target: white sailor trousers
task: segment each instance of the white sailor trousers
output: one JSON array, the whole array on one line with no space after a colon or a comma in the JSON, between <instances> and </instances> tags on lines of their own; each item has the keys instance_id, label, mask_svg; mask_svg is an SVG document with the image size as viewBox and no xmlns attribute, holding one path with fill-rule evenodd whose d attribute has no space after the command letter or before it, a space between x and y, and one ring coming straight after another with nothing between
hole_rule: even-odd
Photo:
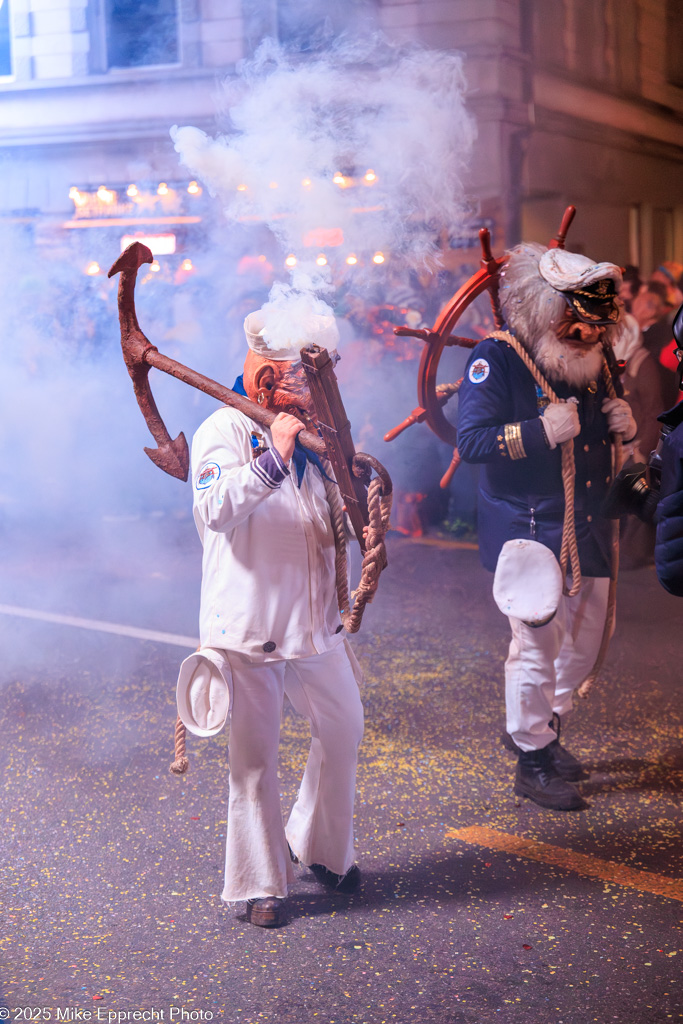
<instances>
[{"instance_id":1,"label":"white sailor trousers","mask_svg":"<svg viewBox=\"0 0 683 1024\"><path fill-rule=\"evenodd\" d=\"M285 897L294 876L287 844L304 865L318 863L341 875L354 864L353 819L358 748L363 734L363 712L356 674L343 643L328 652L304 658L255 664L243 656L226 652L232 672L233 688L229 748L230 785L223 899L228 902L268 896ZM296 801L285 828L281 811L278 772L278 750L284 693L298 713L310 722L311 741L307 764Z\"/></svg>"},{"instance_id":2,"label":"white sailor trousers","mask_svg":"<svg viewBox=\"0 0 683 1024\"><path fill-rule=\"evenodd\" d=\"M557 737L549 725L554 712L563 717L571 710L574 690L579 687L594 665L603 635L609 588L609 578L584 577L579 593L573 597L562 595L557 613L547 625L532 628L520 619L509 617L512 634L508 657L505 664L507 730L517 745L524 751L543 748Z\"/></svg>"}]
</instances>

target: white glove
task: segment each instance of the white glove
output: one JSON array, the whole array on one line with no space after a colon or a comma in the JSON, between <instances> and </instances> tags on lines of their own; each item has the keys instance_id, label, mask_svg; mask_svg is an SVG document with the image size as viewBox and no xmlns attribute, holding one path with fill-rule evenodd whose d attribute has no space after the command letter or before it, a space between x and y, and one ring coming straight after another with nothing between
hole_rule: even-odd
<instances>
[{"instance_id":1,"label":"white glove","mask_svg":"<svg viewBox=\"0 0 683 1024\"><path fill-rule=\"evenodd\" d=\"M554 449L557 445L578 435L581 429L576 402L569 402L551 403L545 409L541 421L550 448Z\"/></svg>"},{"instance_id":2,"label":"white glove","mask_svg":"<svg viewBox=\"0 0 683 1024\"><path fill-rule=\"evenodd\" d=\"M601 406L601 410L607 417L609 429L611 433L620 434L625 439L631 440L635 437L637 430L637 425L632 415L629 404L623 399L613 398L615 399L606 399Z\"/></svg>"}]
</instances>

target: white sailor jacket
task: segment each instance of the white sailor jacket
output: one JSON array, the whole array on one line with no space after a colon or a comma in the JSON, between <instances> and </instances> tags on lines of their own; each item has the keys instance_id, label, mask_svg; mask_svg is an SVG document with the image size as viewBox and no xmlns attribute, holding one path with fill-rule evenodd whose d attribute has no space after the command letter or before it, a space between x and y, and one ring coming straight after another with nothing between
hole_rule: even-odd
<instances>
[{"instance_id":1,"label":"white sailor jacket","mask_svg":"<svg viewBox=\"0 0 683 1024\"><path fill-rule=\"evenodd\" d=\"M272 445L271 432L235 409L223 407L206 420L194 435L191 455L194 517L203 547L203 567L200 616L200 645L238 652L257 662L298 658L323 653L343 642L343 632L336 598L334 537L322 478L318 469L308 462L300 487Z\"/></svg>"}]
</instances>

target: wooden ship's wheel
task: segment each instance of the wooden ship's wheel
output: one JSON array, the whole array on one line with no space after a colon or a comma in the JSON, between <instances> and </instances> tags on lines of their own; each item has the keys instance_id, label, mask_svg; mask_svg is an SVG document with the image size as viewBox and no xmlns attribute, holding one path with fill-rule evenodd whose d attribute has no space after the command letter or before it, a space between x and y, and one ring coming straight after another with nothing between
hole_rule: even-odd
<instances>
[{"instance_id":1,"label":"wooden ship's wheel","mask_svg":"<svg viewBox=\"0 0 683 1024\"><path fill-rule=\"evenodd\" d=\"M479 232L482 254L480 269L460 287L445 306L431 329L394 328L395 335L417 337L425 343L418 371L418 405L408 417L384 436L384 441L391 441L414 423L425 422L440 439L453 447L453 458L441 481L441 487L446 488L459 464L456 428L445 416L443 407L459 389L462 379L452 384L437 385L437 375L441 357L446 347L457 346L473 349L479 340L455 334L454 330L470 304L488 290L496 329L503 327L498 295L499 273L507 257L494 257L491 250L489 229L483 227ZM549 243L549 248L564 248L566 235L576 212L575 206L567 206L558 233Z\"/></svg>"}]
</instances>

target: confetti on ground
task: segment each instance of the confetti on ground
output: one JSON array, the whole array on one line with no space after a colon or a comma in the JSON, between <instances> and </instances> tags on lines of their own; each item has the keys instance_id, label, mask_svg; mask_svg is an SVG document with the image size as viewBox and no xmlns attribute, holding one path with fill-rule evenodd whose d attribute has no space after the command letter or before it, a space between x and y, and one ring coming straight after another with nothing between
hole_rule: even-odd
<instances>
[{"instance_id":1,"label":"confetti on ground","mask_svg":"<svg viewBox=\"0 0 683 1024\"><path fill-rule=\"evenodd\" d=\"M680 603L660 590L652 573L624 574L620 586L617 633L602 679L565 724L564 740L592 772L581 788L591 807L581 814L558 815L512 799L514 761L499 744L503 723L502 674L508 635L475 552L447 545L404 543L390 537L388 572L353 644L365 674L366 733L360 752L355 836L365 885L354 898L322 891L306 868L296 866L287 927L272 932L247 925L243 905L225 906L220 899L227 802L226 733L211 741L188 737L189 772L179 779L169 774L175 721L174 686L181 653L174 645L0 613L0 711L8 739L0 749L1 888L3 900L0 1006L78 1006L106 1014L170 1004L222 1024L546 1024L663 1024L680 1019L680 901L523 854L452 838L460 830L482 829L517 838L529 849L555 849L665 880L680 877L683 861L680 842L683 765L678 646ZM136 620L121 613L147 601L139 626L191 637L197 616L186 595L196 592L200 556L195 546L168 545L158 559L146 546L137 561L118 560L106 573L51 552L4 553L0 600L13 607L47 606L50 580L64 605L50 610L114 623ZM283 812L294 800L308 750L308 726L284 707L280 767Z\"/></svg>"}]
</instances>

